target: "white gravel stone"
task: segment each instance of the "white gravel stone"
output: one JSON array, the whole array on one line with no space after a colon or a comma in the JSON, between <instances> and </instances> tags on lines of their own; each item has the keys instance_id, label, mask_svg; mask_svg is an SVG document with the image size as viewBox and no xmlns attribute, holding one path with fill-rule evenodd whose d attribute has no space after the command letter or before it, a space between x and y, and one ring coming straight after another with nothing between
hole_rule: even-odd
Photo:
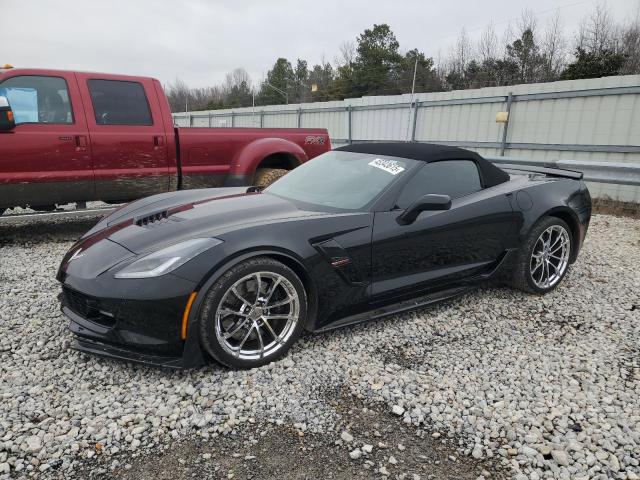
<instances>
[{"instance_id":1,"label":"white gravel stone","mask_svg":"<svg viewBox=\"0 0 640 480\"><path fill-rule=\"evenodd\" d=\"M24 439L25 445L23 448L26 452L33 453L39 452L42 448L42 440L37 435L33 435L28 437Z\"/></svg>"},{"instance_id":2,"label":"white gravel stone","mask_svg":"<svg viewBox=\"0 0 640 480\"><path fill-rule=\"evenodd\" d=\"M343 431L341 434L341 439L345 442L349 443L353 441L354 439L354 437L347 431Z\"/></svg>"},{"instance_id":3,"label":"white gravel stone","mask_svg":"<svg viewBox=\"0 0 640 480\"><path fill-rule=\"evenodd\" d=\"M355 460L360 458L362 455L362 453L360 449L358 448L356 448L349 453L350 458Z\"/></svg>"},{"instance_id":4,"label":"white gravel stone","mask_svg":"<svg viewBox=\"0 0 640 480\"><path fill-rule=\"evenodd\" d=\"M483 454L483 450L482 445L478 444L476 444L473 449L472 452L472 456L477 459L478 459L482 458Z\"/></svg>"},{"instance_id":5,"label":"white gravel stone","mask_svg":"<svg viewBox=\"0 0 640 480\"><path fill-rule=\"evenodd\" d=\"M393 405L392 410L392 411L394 414L399 416L404 414L405 410L402 406L398 405Z\"/></svg>"},{"instance_id":6,"label":"white gravel stone","mask_svg":"<svg viewBox=\"0 0 640 480\"><path fill-rule=\"evenodd\" d=\"M569 464L569 456L566 451L554 450L550 453L553 459L558 465L563 466L568 466Z\"/></svg>"}]
</instances>

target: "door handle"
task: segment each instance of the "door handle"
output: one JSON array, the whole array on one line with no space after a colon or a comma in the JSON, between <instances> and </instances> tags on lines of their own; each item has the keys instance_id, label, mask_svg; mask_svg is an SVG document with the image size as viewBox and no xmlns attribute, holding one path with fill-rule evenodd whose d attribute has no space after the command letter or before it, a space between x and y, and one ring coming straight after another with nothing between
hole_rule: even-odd
<instances>
[{"instance_id":1,"label":"door handle","mask_svg":"<svg viewBox=\"0 0 640 480\"><path fill-rule=\"evenodd\" d=\"M153 139L153 143L155 148L160 147L164 145L164 137L162 136L154 136Z\"/></svg>"},{"instance_id":2,"label":"door handle","mask_svg":"<svg viewBox=\"0 0 640 480\"><path fill-rule=\"evenodd\" d=\"M87 137L83 135L76 135L74 138L76 147L76 151L80 152L82 151L86 151L87 143Z\"/></svg>"}]
</instances>

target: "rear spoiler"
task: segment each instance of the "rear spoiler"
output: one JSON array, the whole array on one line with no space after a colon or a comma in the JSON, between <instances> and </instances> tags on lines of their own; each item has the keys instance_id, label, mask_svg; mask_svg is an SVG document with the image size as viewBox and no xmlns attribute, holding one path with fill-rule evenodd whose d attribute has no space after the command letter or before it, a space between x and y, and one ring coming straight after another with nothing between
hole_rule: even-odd
<instances>
[{"instance_id":1,"label":"rear spoiler","mask_svg":"<svg viewBox=\"0 0 640 480\"><path fill-rule=\"evenodd\" d=\"M555 168L533 166L520 164L510 164L508 163L504 164L497 162L500 169L521 171L544 174L550 176L574 179L579 180L583 179L584 174L582 172Z\"/></svg>"}]
</instances>

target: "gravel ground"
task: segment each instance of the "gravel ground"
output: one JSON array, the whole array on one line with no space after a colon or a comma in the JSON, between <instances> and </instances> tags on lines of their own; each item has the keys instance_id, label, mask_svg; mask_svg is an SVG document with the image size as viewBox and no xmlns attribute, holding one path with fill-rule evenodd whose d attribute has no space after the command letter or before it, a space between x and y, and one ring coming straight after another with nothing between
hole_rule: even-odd
<instances>
[{"instance_id":1,"label":"gravel ground","mask_svg":"<svg viewBox=\"0 0 640 480\"><path fill-rule=\"evenodd\" d=\"M595 215L583 252L559 289L543 298L503 289L483 289L441 305L350 328L303 337L283 361L248 372L231 372L214 364L197 370L175 372L153 369L87 356L67 349L70 337L56 300L59 289L53 277L61 256L90 223L68 220L45 224L0 225L0 478L161 478L172 467L172 478L263 478L372 477L411 478L639 479L640 470L640 220Z\"/></svg>"},{"instance_id":2,"label":"gravel ground","mask_svg":"<svg viewBox=\"0 0 640 480\"><path fill-rule=\"evenodd\" d=\"M46 211L38 210L34 210L30 208L13 207L13 208L8 209L2 214L6 216L29 214L38 213L47 213ZM90 202L86 202L86 209L115 207L116 205L108 204L104 202L98 201L94 201ZM52 211L56 212L69 211L73 211L77 208L75 203L73 203L59 205Z\"/></svg>"}]
</instances>

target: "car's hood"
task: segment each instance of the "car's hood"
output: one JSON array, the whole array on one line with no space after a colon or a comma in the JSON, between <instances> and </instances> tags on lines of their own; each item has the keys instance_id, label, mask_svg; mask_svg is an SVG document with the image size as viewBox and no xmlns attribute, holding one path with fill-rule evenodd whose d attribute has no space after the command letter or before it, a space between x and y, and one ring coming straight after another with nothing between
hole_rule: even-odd
<instances>
[{"instance_id":1,"label":"car's hood","mask_svg":"<svg viewBox=\"0 0 640 480\"><path fill-rule=\"evenodd\" d=\"M142 253L191 238L223 236L225 232L245 227L313 216L330 216L330 213L305 209L277 196L259 193L246 193L246 188L196 190L186 196L184 191L171 195L163 195L141 205L137 201L129 205L107 217L83 237L85 245L90 245L107 238L134 253Z\"/></svg>"}]
</instances>

